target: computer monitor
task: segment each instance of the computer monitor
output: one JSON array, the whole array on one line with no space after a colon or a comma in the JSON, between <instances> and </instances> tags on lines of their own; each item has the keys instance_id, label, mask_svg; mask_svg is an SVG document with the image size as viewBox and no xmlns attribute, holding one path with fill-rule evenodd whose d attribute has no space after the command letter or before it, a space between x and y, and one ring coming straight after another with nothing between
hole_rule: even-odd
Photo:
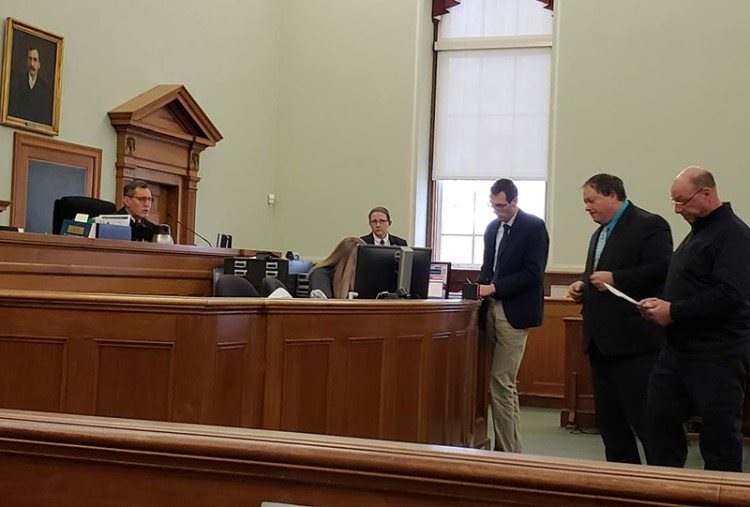
<instances>
[{"instance_id":1,"label":"computer monitor","mask_svg":"<svg viewBox=\"0 0 750 507\"><path fill-rule=\"evenodd\" d=\"M398 292L399 288L404 288L408 293L409 287L403 287L409 284L411 277L407 278L405 282L399 283L399 271L404 275L411 264L408 259L402 264L403 251L402 247L373 245L362 244L358 246L354 290L358 295L358 299L376 299L380 293L385 292L394 294Z\"/></svg>"},{"instance_id":2,"label":"computer monitor","mask_svg":"<svg viewBox=\"0 0 750 507\"><path fill-rule=\"evenodd\" d=\"M429 285L431 269L431 262L432 252L431 248L419 247L413 247L410 290L409 292L412 299L427 299L429 295Z\"/></svg>"},{"instance_id":3,"label":"computer monitor","mask_svg":"<svg viewBox=\"0 0 750 507\"><path fill-rule=\"evenodd\" d=\"M83 196L64 196L54 202L53 213L53 226L52 230L53 234L61 234L62 223L64 219L73 219L79 213L83 213L92 218L100 215L113 214L117 211L114 203L94 198Z\"/></svg>"}]
</instances>

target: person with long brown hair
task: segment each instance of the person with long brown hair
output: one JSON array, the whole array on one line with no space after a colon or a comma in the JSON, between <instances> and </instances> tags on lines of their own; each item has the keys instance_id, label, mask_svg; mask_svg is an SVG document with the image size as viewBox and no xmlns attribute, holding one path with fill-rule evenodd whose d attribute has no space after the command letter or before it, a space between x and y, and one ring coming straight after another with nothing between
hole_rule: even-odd
<instances>
[{"instance_id":1,"label":"person with long brown hair","mask_svg":"<svg viewBox=\"0 0 750 507\"><path fill-rule=\"evenodd\" d=\"M309 274L310 288L311 292L316 289L321 290L328 298L347 299L349 292L353 290L356 267L357 249L358 245L365 243L362 239L355 237L345 237L339 242L330 255L316 265Z\"/></svg>"}]
</instances>

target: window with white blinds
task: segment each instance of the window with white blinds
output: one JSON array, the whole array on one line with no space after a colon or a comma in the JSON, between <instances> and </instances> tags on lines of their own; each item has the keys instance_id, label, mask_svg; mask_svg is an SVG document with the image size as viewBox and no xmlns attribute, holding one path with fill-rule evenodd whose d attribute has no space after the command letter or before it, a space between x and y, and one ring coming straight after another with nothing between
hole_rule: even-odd
<instances>
[{"instance_id":1,"label":"window with white blinds","mask_svg":"<svg viewBox=\"0 0 750 507\"><path fill-rule=\"evenodd\" d=\"M436 235L435 251L437 259L460 264L481 265L483 230L495 216L487 205L490 185L498 178L512 178L519 187L519 206L526 211L544 217L548 166L549 120L551 88L552 14L541 3L530 0L465 0L440 20L435 48L438 52L433 168L437 191L435 213Z\"/></svg>"}]
</instances>

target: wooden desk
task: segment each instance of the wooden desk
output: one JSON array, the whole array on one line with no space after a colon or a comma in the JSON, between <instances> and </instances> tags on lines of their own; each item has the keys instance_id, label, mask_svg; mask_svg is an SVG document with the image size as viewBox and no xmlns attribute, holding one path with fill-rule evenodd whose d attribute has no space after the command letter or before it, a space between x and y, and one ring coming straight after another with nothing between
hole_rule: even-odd
<instances>
[{"instance_id":1,"label":"wooden desk","mask_svg":"<svg viewBox=\"0 0 750 507\"><path fill-rule=\"evenodd\" d=\"M4 470L0 493L4 505L35 507L91 507L136 505L142 507L260 506L264 501L331 507L491 507L549 507L746 506L750 493L750 479L747 474L694 471L519 455L423 445L229 428L11 411L0 411L0 469Z\"/></svg>"},{"instance_id":2,"label":"wooden desk","mask_svg":"<svg viewBox=\"0 0 750 507\"><path fill-rule=\"evenodd\" d=\"M522 405L550 408L562 408L564 404L565 390L565 371L563 358L565 357L565 318L580 315L581 306L570 299L554 298L546 297L544 305L544 320L542 326L530 329L525 351L518 375L518 390Z\"/></svg>"},{"instance_id":3,"label":"wooden desk","mask_svg":"<svg viewBox=\"0 0 750 507\"><path fill-rule=\"evenodd\" d=\"M455 300L393 301L291 300L268 300L257 298L203 298L136 296L20 291L0 291L0 407L143 419L224 425L465 446L474 445L473 419L477 348L477 302Z\"/></svg>"},{"instance_id":4,"label":"wooden desk","mask_svg":"<svg viewBox=\"0 0 750 507\"><path fill-rule=\"evenodd\" d=\"M0 232L0 289L47 290L104 293L200 296L210 296L212 292L212 269L223 265L223 260L228 257L255 255L255 250L225 249L187 245L166 245L28 233Z\"/></svg>"}]
</instances>

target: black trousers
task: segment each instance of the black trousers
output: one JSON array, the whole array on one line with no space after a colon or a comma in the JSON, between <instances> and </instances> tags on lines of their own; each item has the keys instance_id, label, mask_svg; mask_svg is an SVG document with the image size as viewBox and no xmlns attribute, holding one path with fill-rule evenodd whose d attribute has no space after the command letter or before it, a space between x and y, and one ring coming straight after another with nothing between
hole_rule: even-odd
<instances>
[{"instance_id":1,"label":"black trousers","mask_svg":"<svg viewBox=\"0 0 750 507\"><path fill-rule=\"evenodd\" d=\"M603 356L592 341L588 351L592 372L596 418L596 422L605 446L606 461L637 464L641 463L636 437L640 439L644 447L647 462L649 458L649 450L647 445L643 415L647 396L649 377L658 356L658 351L622 356Z\"/></svg>"},{"instance_id":2,"label":"black trousers","mask_svg":"<svg viewBox=\"0 0 750 507\"><path fill-rule=\"evenodd\" d=\"M692 414L701 416L700 439L700 448L706 470L742 472L742 411L750 362L750 355L716 358L689 359L678 357L672 349L666 347L657 361L650 381L646 414L648 439L651 452L648 463L652 465L683 467L687 456L687 441L684 424Z\"/></svg>"}]
</instances>

